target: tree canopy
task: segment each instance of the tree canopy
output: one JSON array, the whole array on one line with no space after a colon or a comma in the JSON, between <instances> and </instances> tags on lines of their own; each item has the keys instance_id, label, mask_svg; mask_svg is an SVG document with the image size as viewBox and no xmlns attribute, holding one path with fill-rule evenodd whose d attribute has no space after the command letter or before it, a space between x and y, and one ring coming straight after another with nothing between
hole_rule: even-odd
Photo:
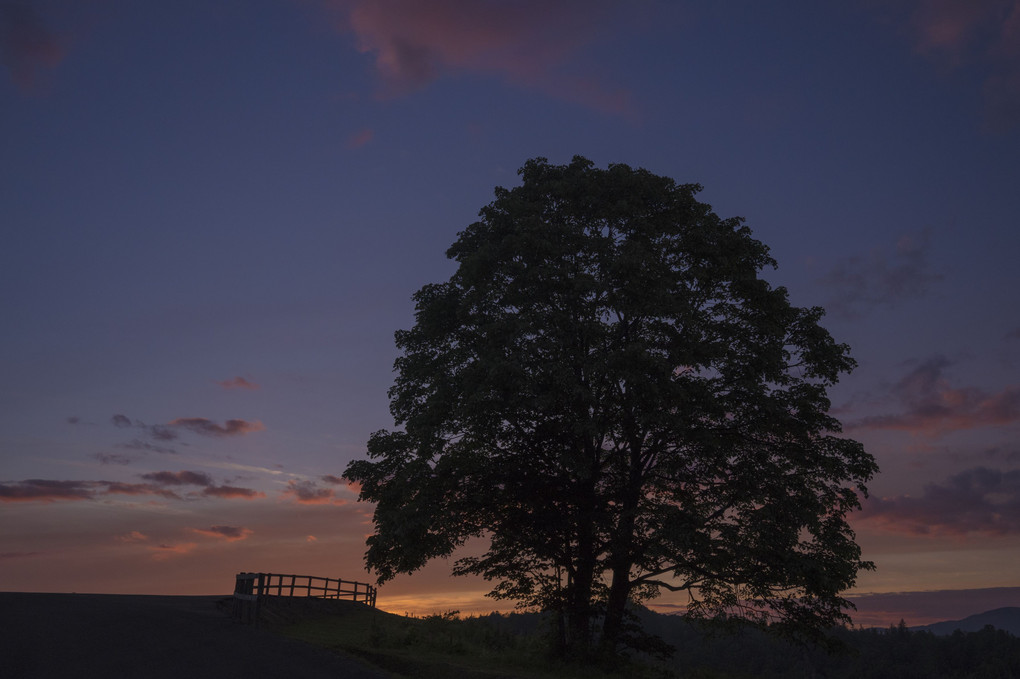
<instances>
[{"instance_id":1,"label":"tree canopy","mask_svg":"<svg viewBox=\"0 0 1020 679\"><path fill-rule=\"evenodd\" d=\"M478 574L495 583L491 596L558 613L560 648L585 653L597 643L610 650L627 641L626 606L667 590L688 592L690 615L735 618L800 633L847 622L848 601L840 596L867 567L846 520L878 467L859 442L840 436L840 423L828 413L827 388L855 366L846 345L837 343L819 323L823 309L794 307L783 287L772 287L759 273L776 262L740 218L720 218L694 197L701 188L620 164L601 169L577 156L567 166L533 158L520 170L521 186L501 189L446 253L459 265L450 279L418 290L414 328L397 332L396 380L389 393L396 429L371 435L367 460L352 461L344 475L360 485L360 499L375 502L374 533L368 538L367 565L383 582L471 544L485 548L457 551L455 574Z\"/></svg>"}]
</instances>

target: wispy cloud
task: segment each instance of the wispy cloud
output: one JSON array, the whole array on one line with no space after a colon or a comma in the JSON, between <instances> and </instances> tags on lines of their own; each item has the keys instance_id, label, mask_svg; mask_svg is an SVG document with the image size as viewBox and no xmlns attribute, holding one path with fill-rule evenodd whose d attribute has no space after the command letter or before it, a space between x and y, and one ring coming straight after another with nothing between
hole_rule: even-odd
<instances>
[{"instance_id":1,"label":"wispy cloud","mask_svg":"<svg viewBox=\"0 0 1020 679\"><path fill-rule=\"evenodd\" d=\"M265 426L259 421L250 422L242 419L229 419L222 425L205 418L178 418L172 421L167 425L185 429L201 435L215 437L243 435L264 430Z\"/></svg>"},{"instance_id":2,"label":"wispy cloud","mask_svg":"<svg viewBox=\"0 0 1020 679\"><path fill-rule=\"evenodd\" d=\"M225 389L233 389L256 390L261 386L242 377L238 376L228 380L218 381L214 383Z\"/></svg>"},{"instance_id":3,"label":"wispy cloud","mask_svg":"<svg viewBox=\"0 0 1020 679\"><path fill-rule=\"evenodd\" d=\"M177 454L177 449L167 446L159 445L138 439L133 439L128 442L116 444L117 448L136 451L149 451L164 454Z\"/></svg>"},{"instance_id":4,"label":"wispy cloud","mask_svg":"<svg viewBox=\"0 0 1020 679\"><path fill-rule=\"evenodd\" d=\"M833 297L826 306L831 312L849 318L856 318L876 307L888 305L925 295L934 283L941 281L944 276L933 268L929 260L932 236L931 229L920 233L904 235L890 248L877 248L865 255L854 255L838 262L832 270L820 280L822 284L833 290Z\"/></svg>"},{"instance_id":5,"label":"wispy cloud","mask_svg":"<svg viewBox=\"0 0 1020 679\"><path fill-rule=\"evenodd\" d=\"M349 136L347 140L347 147L354 149L363 147L373 140L374 136L374 130L370 128L364 128Z\"/></svg>"},{"instance_id":6,"label":"wispy cloud","mask_svg":"<svg viewBox=\"0 0 1020 679\"><path fill-rule=\"evenodd\" d=\"M116 427L122 429L133 428L143 431L145 436L157 441L164 442L176 441L179 437L178 433L164 425L148 425L139 420L134 420L122 414L114 414L111 418L111 423ZM138 450L151 450L164 453L176 453L174 449L144 442L136 439L129 444L121 444L122 447Z\"/></svg>"},{"instance_id":7,"label":"wispy cloud","mask_svg":"<svg viewBox=\"0 0 1020 679\"><path fill-rule=\"evenodd\" d=\"M132 457L115 453L101 453L95 453L92 457L104 465L116 464L117 465L130 465L135 460Z\"/></svg>"},{"instance_id":8,"label":"wispy cloud","mask_svg":"<svg viewBox=\"0 0 1020 679\"><path fill-rule=\"evenodd\" d=\"M520 0L516 2L480 2L476 0L435 0L425 3L415 0L328 0L324 3L340 13L342 28L355 34L359 51L372 55L387 97L420 89L446 73L466 72L495 74L516 85L615 114L631 114L633 109L628 93L620 88L606 87L594 71L585 76L567 75L565 66L572 63L582 48L609 32L604 29L611 21L621 22L621 8L606 0Z\"/></svg>"},{"instance_id":9,"label":"wispy cloud","mask_svg":"<svg viewBox=\"0 0 1020 679\"><path fill-rule=\"evenodd\" d=\"M863 509L858 516L861 520L870 520L891 531L917 535L934 534L964 535L969 534L999 535L1020 534L1020 470L1004 471L976 466L953 476L943 483L926 485L920 498L907 495L889 498L870 498L863 503Z\"/></svg>"},{"instance_id":10,"label":"wispy cloud","mask_svg":"<svg viewBox=\"0 0 1020 679\"><path fill-rule=\"evenodd\" d=\"M152 553L152 558L159 561L178 556L184 555L190 553L198 546L197 543L163 543L148 548Z\"/></svg>"},{"instance_id":11,"label":"wispy cloud","mask_svg":"<svg viewBox=\"0 0 1020 679\"><path fill-rule=\"evenodd\" d=\"M901 409L900 413L865 417L847 424L847 429L878 429L899 430L933 435L990 426L1000 426L1020 422L1020 386L1013 385L992 393L976 387L954 387L944 376L944 371L954 363L943 356L935 356L920 363L893 385L891 393Z\"/></svg>"},{"instance_id":12,"label":"wispy cloud","mask_svg":"<svg viewBox=\"0 0 1020 679\"><path fill-rule=\"evenodd\" d=\"M33 3L26 0L0 0L0 56L12 79L22 92L30 92L36 88L41 70L55 68L66 55L67 41L52 31Z\"/></svg>"},{"instance_id":13,"label":"wispy cloud","mask_svg":"<svg viewBox=\"0 0 1020 679\"><path fill-rule=\"evenodd\" d=\"M44 552L33 551L31 552L0 552L0 560L28 558L44 555Z\"/></svg>"},{"instance_id":14,"label":"wispy cloud","mask_svg":"<svg viewBox=\"0 0 1020 679\"><path fill-rule=\"evenodd\" d=\"M261 421L247 421L243 419L230 419L221 424L208 418L196 417L177 418L165 424L148 425L139 420L134 420L122 414L116 414L111 417L111 423L118 428L125 429L131 428L142 430L148 438L161 442L176 441L180 436L178 429L186 430L204 436L218 437L231 436L239 436L264 430L265 427ZM169 448L163 448L137 440L129 444L122 444L122 447L134 446L134 449L146 449L158 452L176 452ZM245 388L258 388L253 385Z\"/></svg>"},{"instance_id":15,"label":"wispy cloud","mask_svg":"<svg viewBox=\"0 0 1020 679\"><path fill-rule=\"evenodd\" d=\"M231 542L243 540L249 537L253 532L253 530L245 527L230 526L222 525L216 525L208 528L195 528L189 529L193 532L208 537L226 540L227 542Z\"/></svg>"},{"instance_id":16,"label":"wispy cloud","mask_svg":"<svg viewBox=\"0 0 1020 679\"><path fill-rule=\"evenodd\" d=\"M338 506L348 504L346 500L337 497L333 489L319 487L315 482L308 480L290 480L282 496L300 504L308 505L331 504Z\"/></svg>"}]
</instances>

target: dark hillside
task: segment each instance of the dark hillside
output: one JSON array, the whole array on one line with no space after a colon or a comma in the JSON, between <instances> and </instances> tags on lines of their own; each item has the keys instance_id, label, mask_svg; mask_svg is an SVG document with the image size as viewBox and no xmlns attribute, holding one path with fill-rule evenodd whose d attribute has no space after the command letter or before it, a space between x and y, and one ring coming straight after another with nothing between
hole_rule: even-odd
<instances>
[{"instance_id":1,"label":"dark hillside","mask_svg":"<svg viewBox=\"0 0 1020 679\"><path fill-rule=\"evenodd\" d=\"M957 630L965 632L977 632L989 624L996 629L1008 632L1016 636L1020 636L1020 607L1004 607L967 617L961 620L951 621L946 621L918 627L912 629L920 631L928 631L937 635L948 635Z\"/></svg>"}]
</instances>

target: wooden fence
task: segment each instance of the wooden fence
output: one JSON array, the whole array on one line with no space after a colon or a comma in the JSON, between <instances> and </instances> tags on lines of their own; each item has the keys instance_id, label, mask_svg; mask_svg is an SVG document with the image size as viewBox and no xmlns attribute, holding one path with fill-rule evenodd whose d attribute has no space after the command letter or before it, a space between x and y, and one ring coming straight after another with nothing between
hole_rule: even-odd
<instances>
[{"instance_id":1,"label":"wooden fence","mask_svg":"<svg viewBox=\"0 0 1020 679\"><path fill-rule=\"evenodd\" d=\"M369 584L352 581L304 575L261 573L237 573L232 608L234 617L246 622L257 624L262 603L266 597L304 597L351 600L375 607L376 603L376 588Z\"/></svg>"}]
</instances>

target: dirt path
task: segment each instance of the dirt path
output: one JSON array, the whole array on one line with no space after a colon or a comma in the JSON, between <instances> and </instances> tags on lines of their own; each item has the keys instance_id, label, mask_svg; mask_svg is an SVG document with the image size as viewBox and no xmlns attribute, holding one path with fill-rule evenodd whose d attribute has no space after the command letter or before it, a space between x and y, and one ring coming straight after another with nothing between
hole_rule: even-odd
<instances>
[{"instance_id":1,"label":"dirt path","mask_svg":"<svg viewBox=\"0 0 1020 679\"><path fill-rule=\"evenodd\" d=\"M0 675L7 679L119 678L144 679L273 679L378 679L388 676L350 659L235 622L216 606L221 597L0 593Z\"/></svg>"}]
</instances>

